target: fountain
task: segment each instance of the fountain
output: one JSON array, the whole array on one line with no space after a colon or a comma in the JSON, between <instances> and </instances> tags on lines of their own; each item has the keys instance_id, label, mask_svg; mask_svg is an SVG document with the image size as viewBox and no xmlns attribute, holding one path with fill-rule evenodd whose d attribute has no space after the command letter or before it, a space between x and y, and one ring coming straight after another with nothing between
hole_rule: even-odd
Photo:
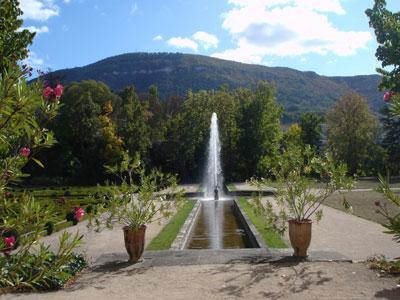
<instances>
[{"instance_id":1,"label":"fountain","mask_svg":"<svg viewBox=\"0 0 400 300\"><path fill-rule=\"evenodd\" d=\"M205 175L203 182L204 188L204 198L210 200L215 200L224 199L225 195L223 189L223 179L220 156L221 149L221 145L219 137L218 124L218 119L216 113L214 112L211 118L210 132L210 136L208 148L208 152L207 165Z\"/></svg>"},{"instance_id":2,"label":"fountain","mask_svg":"<svg viewBox=\"0 0 400 300\"><path fill-rule=\"evenodd\" d=\"M204 193L201 203L200 211L197 218L196 224L190 234L191 237L187 246L190 249L213 249L242 248L253 247L246 232L243 225L237 217L238 213L233 200L225 195L223 187L224 182L222 173L221 160L221 145L219 137L218 124L218 120L215 112L211 116L210 136L208 148L208 153L207 164L203 181Z\"/></svg>"}]
</instances>

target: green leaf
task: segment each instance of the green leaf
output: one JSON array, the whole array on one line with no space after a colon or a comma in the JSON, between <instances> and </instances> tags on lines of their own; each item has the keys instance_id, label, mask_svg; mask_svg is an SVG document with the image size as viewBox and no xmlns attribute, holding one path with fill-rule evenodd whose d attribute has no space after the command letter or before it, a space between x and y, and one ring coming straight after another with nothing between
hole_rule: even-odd
<instances>
[{"instance_id":1,"label":"green leaf","mask_svg":"<svg viewBox=\"0 0 400 300\"><path fill-rule=\"evenodd\" d=\"M45 168L43 164L38 160L34 158L31 158L32 160L42 168Z\"/></svg>"}]
</instances>

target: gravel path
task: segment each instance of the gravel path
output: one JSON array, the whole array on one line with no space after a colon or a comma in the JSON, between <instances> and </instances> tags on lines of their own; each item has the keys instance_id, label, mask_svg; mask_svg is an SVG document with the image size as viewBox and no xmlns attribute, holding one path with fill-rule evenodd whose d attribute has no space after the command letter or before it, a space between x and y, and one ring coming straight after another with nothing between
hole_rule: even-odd
<instances>
[{"instance_id":1,"label":"gravel path","mask_svg":"<svg viewBox=\"0 0 400 300\"><path fill-rule=\"evenodd\" d=\"M59 299L94 299L98 300L121 299L169 299L173 300L184 299L287 299L347 299L400 299L400 290L396 285L393 278L378 278L376 274L362 264L320 262L316 263L255 264L237 264L182 266L139 268L124 265L101 270L79 278L75 284L65 290L44 294L8 295L0 299L38 299L42 300Z\"/></svg>"}]
</instances>

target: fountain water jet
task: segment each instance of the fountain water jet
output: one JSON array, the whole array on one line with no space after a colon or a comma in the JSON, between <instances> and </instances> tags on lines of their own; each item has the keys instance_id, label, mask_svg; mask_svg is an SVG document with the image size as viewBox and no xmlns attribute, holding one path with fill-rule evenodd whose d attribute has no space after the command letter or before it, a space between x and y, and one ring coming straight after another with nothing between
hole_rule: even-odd
<instances>
[{"instance_id":1,"label":"fountain water jet","mask_svg":"<svg viewBox=\"0 0 400 300\"><path fill-rule=\"evenodd\" d=\"M214 249L237 248L247 248L252 247L250 240L241 219L236 216L238 215L235 202L227 197L224 192L224 183L220 158L221 146L218 128L218 120L215 112L211 116L210 136L208 148L208 152L207 165L205 171L203 183L204 191L204 197L200 200L210 200L208 201L202 201L199 215L196 221L196 224L190 233L190 239L187 247L190 249ZM218 201L220 200L229 200L227 201Z\"/></svg>"},{"instance_id":2,"label":"fountain water jet","mask_svg":"<svg viewBox=\"0 0 400 300\"><path fill-rule=\"evenodd\" d=\"M204 198L211 200L211 199L216 200L226 198L223 189L223 177L220 156L221 149L221 145L219 137L218 120L216 113L214 112L211 118L210 132L210 136L208 148L208 152L207 165L204 179L203 184L205 189L204 194Z\"/></svg>"}]
</instances>

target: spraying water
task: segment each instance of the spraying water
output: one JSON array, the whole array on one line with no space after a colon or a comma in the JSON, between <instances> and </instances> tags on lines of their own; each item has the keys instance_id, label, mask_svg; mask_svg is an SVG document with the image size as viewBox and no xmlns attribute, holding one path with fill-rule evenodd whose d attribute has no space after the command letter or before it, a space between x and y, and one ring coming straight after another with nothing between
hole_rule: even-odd
<instances>
[{"instance_id":1,"label":"spraying water","mask_svg":"<svg viewBox=\"0 0 400 300\"><path fill-rule=\"evenodd\" d=\"M208 155L206 171L205 177L203 182L205 189L204 197L207 199L212 199L216 200L224 198L223 185L223 178L221 164L220 155L221 149L221 145L219 137L218 125L218 121L216 113L214 112L211 118L210 135L208 151Z\"/></svg>"}]
</instances>

